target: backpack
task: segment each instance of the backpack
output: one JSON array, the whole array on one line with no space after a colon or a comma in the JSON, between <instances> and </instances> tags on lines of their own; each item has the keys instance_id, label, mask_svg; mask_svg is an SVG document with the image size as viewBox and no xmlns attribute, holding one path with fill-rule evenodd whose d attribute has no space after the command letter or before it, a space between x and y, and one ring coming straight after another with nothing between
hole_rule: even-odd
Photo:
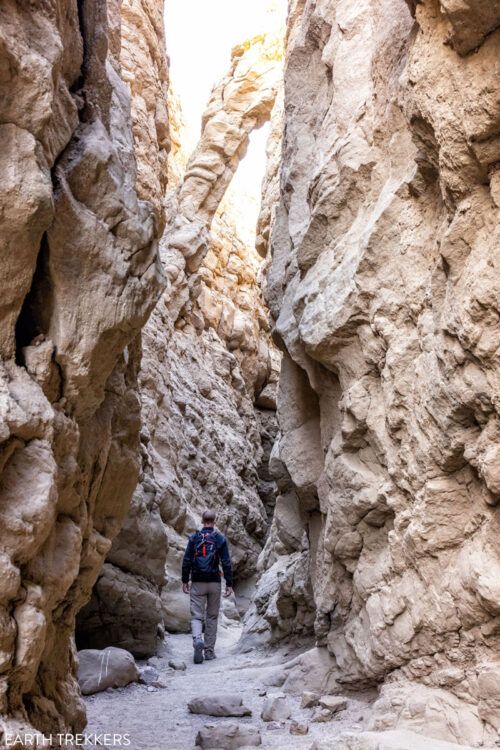
<instances>
[{"instance_id":1,"label":"backpack","mask_svg":"<svg viewBox=\"0 0 500 750\"><path fill-rule=\"evenodd\" d=\"M194 536L194 551L193 568L203 573L219 573L219 558L217 548L216 531L201 532L203 531L197 531Z\"/></svg>"}]
</instances>

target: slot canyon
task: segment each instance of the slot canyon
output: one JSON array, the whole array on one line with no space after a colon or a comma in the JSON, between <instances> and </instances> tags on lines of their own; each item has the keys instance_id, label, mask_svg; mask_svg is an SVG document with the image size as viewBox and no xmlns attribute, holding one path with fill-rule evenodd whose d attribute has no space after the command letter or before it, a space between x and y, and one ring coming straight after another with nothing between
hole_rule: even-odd
<instances>
[{"instance_id":1,"label":"slot canyon","mask_svg":"<svg viewBox=\"0 0 500 750\"><path fill-rule=\"evenodd\" d=\"M168 26L181 0L0 0L0 429L0 749L127 746L134 750L455 750L500 748L500 0L287 0L184 0L184 35ZM207 508L217 512L216 525L229 541L235 591L221 601L216 661L193 664L189 599L180 580L184 550ZM213 56L225 62L205 91ZM227 37L218 32L240 13L240 26ZM175 71L188 74L183 90L177 91ZM199 117L187 111L200 96Z\"/></svg>"}]
</instances>

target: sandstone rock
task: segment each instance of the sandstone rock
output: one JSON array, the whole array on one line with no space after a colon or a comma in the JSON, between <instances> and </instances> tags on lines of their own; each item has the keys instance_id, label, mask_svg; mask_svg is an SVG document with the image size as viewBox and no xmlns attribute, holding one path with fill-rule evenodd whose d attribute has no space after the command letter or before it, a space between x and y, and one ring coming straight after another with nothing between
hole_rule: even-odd
<instances>
[{"instance_id":1,"label":"sandstone rock","mask_svg":"<svg viewBox=\"0 0 500 750\"><path fill-rule=\"evenodd\" d=\"M347 733L340 735L336 740L336 747L340 750L461 750L459 749L472 750L471 746L427 738L413 732L403 731L388 731L382 732Z\"/></svg>"},{"instance_id":2,"label":"sandstone rock","mask_svg":"<svg viewBox=\"0 0 500 750\"><path fill-rule=\"evenodd\" d=\"M158 679L160 674L157 669L151 666L147 666L140 669L139 674L139 681L144 684L149 685L154 685Z\"/></svg>"},{"instance_id":3,"label":"sandstone rock","mask_svg":"<svg viewBox=\"0 0 500 750\"><path fill-rule=\"evenodd\" d=\"M289 730L290 734L297 735L306 735L309 731L309 725L304 722L297 721L293 719L290 725Z\"/></svg>"},{"instance_id":4,"label":"sandstone rock","mask_svg":"<svg viewBox=\"0 0 500 750\"><path fill-rule=\"evenodd\" d=\"M347 700L339 696L327 695L320 697L318 701L320 707L324 708L328 710L333 714L337 713L347 708Z\"/></svg>"},{"instance_id":5,"label":"sandstone rock","mask_svg":"<svg viewBox=\"0 0 500 750\"><path fill-rule=\"evenodd\" d=\"M140 676L133 655L125 650L114 647L110 647L101 651L92 649L78 651L78 680L82 693L86 695L103 691L109 688L115 688L124 687L132 682L136 682L140 677L142 682L142 672Z\"/></svg>"},{"instance_id":6,"label":"sandstone rock","mask_svg":"<svg viewBox=\"0 0 500 750\"><path fill-rule=\"evenodd\" d=\"M139 197L153 204L160 234L165 224L165 196L168 178L168 156L171 146L169 123L170 116L168 60L165 47L164 28L164 1L146 2L142 0L126 0L120 4L121 24L121 36L120 57L121 75L130 88L132 107L132 126L134 138L134 149L138 164L136 187Z\"/></svg>"},{"instance_id":7,"label":"sandstone rock","mask_svg":"<svg viewBox=\"0 0 500 750\"><path fill-rule=\"evenodd\" d=\"M464 742L474 747L479 742L487 743L489 731L483 724L477 707L459 699L446 690L431 688L416 684L388 684L383 687L379 698L373 706L373 711L367 728L371 730L384 731L393 729L424 733L428 737L438 740L450 741L458 743ZM446 724L442 721L446 716Z\"/></svg>"},{"instance_id":8,"label":"sandstone rock","mask_svg":"<svg viewBox=\"0 0 500 750\"><path fill-rule=\"evenodd\" d=\"M222 750L236 750L244 746L254 747L262 745L260 732L256 727L246 724L239 724L232 722L223 722L216 725L207 725L198 732L196 739L196 746L208 750L219 748Z\"/></svg>"},{"instance_id":9,"label":"sandstone rock","mask_svg":"<svg viewBox=\"0 0 500 750\"><path fill-rule=\"evenodd\" d=\"M171 686L171 681L173 674L173 670L172 672L168 671L163 671L157 677L152 684L153 687L160 689L165 689Z\"/></svg>"},{"instance_id":10,"label":"sandstone rock","mask_svg":"<svg viewBox=\"0 0 500 750\"><path fill-rule=\"evenodd\" d=\"M306 685L310 692L317 693L318 697L323 694L334 690L337 686L336 678L337 672L335 662L325 647L316 647L303 653L299 657L288 664L285 674L284 689L288 692L300 695Z\"/></svg>"},{"instance_id":11,"label":"sandstone rock","mask_svg":"<svg viewBox=\"0 0 500 750\"><path fill-rule=\"evenodd\" d=\"M169 659L168 664L172 669L176 670L185 671L186 669L186 664L184 661L175 659Z\"/></svg>"},{"instance_id":12,"label":"sandstone rock","mask_svg":"<svg viewBox=\"0 0 500 750\"><path fill-rule=\"evenodd\" d=\"M266 731L276 731L281 730L285 728L285 722L283 721L270 721L265 724Z\"/></svg>"},{"instance_id":13,"label":"sandstone rock","mask_svg":"<svg viewBox=\"0 0 500 750\"><path fill-rule=\"evenodd\" d=\"M80 731L86 722L77 684L73 629L75 615L88 599L97 574L127 512L139 472L140 407L137 392L138 349L136 339L158 297L162 285L152 207L138 198L129 94L120 76L118 53L122 39L118 4L92 1L77 9L76 3L20 4L7 0L0 9L0 44L4 72L0 84L0 159L3 178L0 190L1 320L0 351L1 469L0 646L2 673L2 730L8 731L22 715L25 731L37 726L45 732Z\"/></svg>"},{"instance_id":14,"label":"sandstone rock","mask_svg":"<svg viewBox=\"0 0 500 750\"><path fill-rule=\"evenodd\" d=\"M490 622L500 609L498 556L494 553L498 431L498 132L499 104L493 74L499 40L496 3L368 2L358 5L343 0L290 7L285 68L285 99L278 205L263 208L263 226L271 226L259 249L268 251L266 293L274 321L274 334L284 353L277 400L281 435L270 460L281 496L261 561L263 570L252 610L245 619L246 636L268 642L309 632L333 658L327 673L333 693L345 686L357 689L390 680L401 684L404 708L388 710L397 726L404 728L405 715L419 717L407 728L446 741L493 744L497 709L478 694L478 673L494 658L495 642ZM292 494L297 498L293 540L285 538ZM265 180L264 201L273 200L276 164ZM419 697L409 698L407 683L426 688ZM304 677L297 664L288 671L295 684ZM304 548L296 549L302 525ZM468 103L465 121L461 102L464 95Z\"/></svg>"},{"instance_id":15,"label":"sandstone rock","mask_svg":"<svg viewBox=\"0 0 500 750\"><path fill-rule=\"evenodd\" d=\"M320 707L315 709L311 721L317 723L323 723L331 721L334 717L334 714L329 709Z\"/></svg>"},{"instance_id":16,"label":"sandstone rock","mask_svg":"<svg viewBox=\"0 0 500 750\"><path fill-rule=\"evenodd\" d=\"M306 691L302 693L300 707L303 708L311 708L317 706L320 697L318 693L315 693L310 691Z\"/></svg>"},{"instance_id":17,"label":"sandstone rock","mask_svg":"<svg viewBox=\"0 0 500 750\"><path fill-rule=\"evenodd\" d=\"M270 695L265 699L261 713L261 717L265 722L276 721L283 721L289 718L291 714L291 707L286 697L281 695L275 696Z\"/></svg>"},{"instance_id":18,"label":"sandstone rock","mask_svg":"<svg viewBox=\"0 0 500 750\"><path fill-rule=\"evenodd\" d=\"M155 668L159 671L163 670L167 668L167 671L171 671L168 667L169 657L164 655L159 655L161 656L156 656L150 657L147 661L148 666L151 666Z\"/></svg>"},{"instance_id":19,"label":"sandstone rock","mask_svg":"<svg viewBox=\"0 0 500 750\"><path fill-rule=\"evenodd\" d=\"M235 717L248 716L252 714L251 710L243 704L243 698L230 694L226 695L222 694L214 697L209 696L192 698L188 704L189 711L194 714L204 714L214 716L229 717L233 716Z\"/></svg>"}]
</instances>

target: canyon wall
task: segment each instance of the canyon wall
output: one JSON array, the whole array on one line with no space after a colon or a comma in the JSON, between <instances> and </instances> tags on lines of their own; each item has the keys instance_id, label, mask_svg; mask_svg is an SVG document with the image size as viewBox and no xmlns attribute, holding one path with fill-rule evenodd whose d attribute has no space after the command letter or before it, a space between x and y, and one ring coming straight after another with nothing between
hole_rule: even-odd
<instances>
[{"instance_id":1,"label":"canyon wall","mask_svg":"<svg viewBox=\"0 0 500 750\"><path fill-rule=\"evenodd\" d=\"M279 202L275 209L269 246L270 262L266 293L284 355L278 398L280 436L270 461L280 489L271 535L259 562L262 576L246 626L246 639L265 641L314 632L318 646L309 658L325 667L323 677L337 691L384 685L370 724L376 730L402 727L467 746L497 747L500 724L500 576L498 534L500 488L499 371L499 304L500 90L498 79L500 39L498 3L425 0L417 3L389 0L301 0L291 3L285 69L284 127ZM346 748L380 747L368 737L346 741ZM274 193L272 166L264 195ZM266 232L261 232L260 251L266 248Z\"/></svg>"},{"instance_id":2,"label":"canyon wall","mask_svg":"<svg viewBox=\"0 0 500 750\"><path fill-rule=\"evenodd\" d=\"M163 286L157 247L159 224L152 205L140 199L135 158L129 93L121 78L119 3L89 0L82 3L58 1L23 3L7 0L0 6L0 154L2 181L0 188L0 248L2 268L1 353L0 602L0 747L5 733L31 729L53 732L84 728L85 716L76 681L73 639L75 614L88 598L107 552L126 515L139 473L140 404L137 386L139 351L135 340ZM168 150L167 122L163 122L162 150Z\"/></svg>"},{"instance_id":3,"label":"canyon wall","mask_svg":"<svg viewBox=\"0 0 500 750\"><path fill-rule=\"evenodd\" d=\"M254 250L239 239L231 201L222 198L247 148L250 133L269 119L282 74L280 40L263 35L233 49L229 72L214 89L204 115L200 141L185 166L182 148L168 167L177 185L167 196L167 228L161 243L161 257L169 283L143 332L140 380L142 408L142 475L128 517L113 544L90 601L79 618L78 643L82 646L120 645L141 656L154 654L165 628L170 631L189 629L189 599L181 592L181 562L188 535L199 526L201 512L208 506L218 510L218 525L228 537L237 579L252 575L266 535L274 501L274 486L266 466L275 433L275 396L279 357L270 337L269 325L257 278L261 262ZM183 136L174 126L173 135L181 145ZM180 120L174 108L170 118Z\"/></svg>"}]
</instances>

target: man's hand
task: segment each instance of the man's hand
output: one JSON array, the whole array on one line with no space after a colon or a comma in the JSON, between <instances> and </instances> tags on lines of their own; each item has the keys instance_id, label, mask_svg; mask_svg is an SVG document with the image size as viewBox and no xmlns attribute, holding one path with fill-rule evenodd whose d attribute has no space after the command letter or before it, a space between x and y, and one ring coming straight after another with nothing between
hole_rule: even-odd
<instances>
[{"instance_id":1,"label":"man's hand","mask_svg":"<svg viewBox=\"0 0 500 750\"><path fill-rule=\"evenodd\" d=\"M230 597L233 593L233 588L228 586L227 585L224 594L224 596L225 598Z\"/></svg>"},{"instance_id":2,"label":"man's hand","mask_svg":"<svg viewBox=\"0 0 500 750\"><path fill-rule=\"evenodd\" d=\"M182 586L183 593L188 594L190 593L190 583L183 583Z\"/></svg>"}]
</instances>

